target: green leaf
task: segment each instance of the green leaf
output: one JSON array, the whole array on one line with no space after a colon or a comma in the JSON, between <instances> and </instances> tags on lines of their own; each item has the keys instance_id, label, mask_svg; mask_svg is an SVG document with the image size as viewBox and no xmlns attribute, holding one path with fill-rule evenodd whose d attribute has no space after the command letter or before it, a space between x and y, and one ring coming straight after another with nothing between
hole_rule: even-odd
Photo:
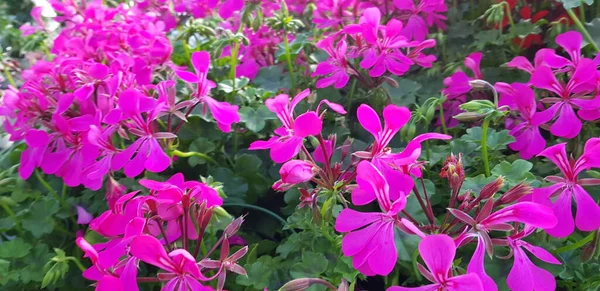
<instances>
[{"instance_id":1,"label":"green leaf","mask_svg":"<svg viewBox=\"0 0 600 291\"><path fill-rule=\"evenodd\" d=\"M520 159L518 159L512 163L512 164L506 161L503 161L492 169L491 173L496 176L504 176L506 184L510 187L514 186L521 182L532 182L536 181L535 177L530 171L533 167L533 163Z\"/></svg>"},{"instance_id":2,"label":"green leaf","mask_svg":"<svg viewBox=\"0 0 600 291\"><path fill-rule=\"evenodd\" d=\"M403 232L399 231L395 231L394 237L399 260L408 262L412 261L412 255L417 248L420 241L420 238L414 235L409 235Z\"/></svg>"},{"instance_id":3,"label":"green leaf","mask_svg":"<svg viewBox=\"0 0 600 291\"><path fill-rule=\"evenodd\" d=\"M600 44L600 18L596 18L591 21L592 22L586 23L584 24L586 28L586 29L596 44ZM588 44L588 42L585 37L583 40L583 45L582 47Z\"/></svg>"},{"instance_id":4,"label":"green leaf","mask_svg":"<svg viewBox=\"0 0 600 291\"><path fill-rule=\"evenodd\" d=\"M218 84L218 90L224 91L226 93L232 93L233 91L233 81L230 79L228 79L223 81ZM242 77L244 78L236 78L236 82L235 86L236 90L240 90L240 89L245 87L249 82L248 78Z\"/></svg>"},{"instance_id":5,"label":"green leaf","mask_svg":"<svg viewBox=\"0 0 600 291\"><path fill-rule=\"evenodd\" d=\"M28 212L23 216L22 221L22 225L24 229L30 231L34 237L40 237L44 234L52 232L54 228L54 224L53 215L58 211L59 207L58 201L48 197L44 197L43 199L33 202L30 207Z\"/></svg>"},{"instance_id":6,"label":"green leaf","mask_svg":"<svg viewBox=\"0 0 600 291\"><path fill-rule=\"evenodd\" d=\"M235 174L228 168L219 167L211 171L211 174L215 180L223 183L223 191L227 195L226 202L244 202L244 197L248 189L248 185L243 178L240 177Z\"/></svg>"},{"instance_id":7,"label":"green leaf","mask_svg":"<svg viewBox=\"0 0 600 291\"><path fill-rule=\"evenodd\" d=\"M240 121L245 123L248 129L254 132L260 132L265 126L267 120L277 119L276 118L275 114L270 111L266 106L261 104L258 108L255 109L251 107L244 107L240 108L239 113L240 117Z\"/></svg>"},{"instance_id":8,"label":"green leaf","mask_svg":"<svg viewBox=\"0 0 600 291\"><path fill-rule=\"evenodd\" d=\"M541 29L537 26L529 21L522 21L515 24L514 28L511 28L510 32L513 36L523 38L531 34L537 34L541 33Z\"/></svg>"},{"instance_id":9,"label":"green leaf","mask_svg":"<svg viewBox=\"0 0 600 291\"><path fill-rule=\"evenodd\" d=\"M386 83L384 83L383 87L391 97L394 104L404 106L409 106L415 103L416 99L416 95L418 91L422 88L422 85L417 82L408 79L402 78L392 77L398 84L398 88L395 88Z\"/></svg>"},{"instance_id":10,"label":"green leaf","mask_svg":"<svg viewBox=\"0 0 600 291\"><path fill-rule=\"evenodd\" d=\"M192 142L189 147L189 151L207 154L213 152L216 148L215 144L203 137L200 137ZM193 167L197 165L201 165L206 163L206 160L196 156L192 156L187 159L189 165Z\"/></svg>"},{"instance_id":11,"label":"green leaf","mask_svg":"<svg viewBox=\"0 0 600 291\"><path fill-rule=\"evenodd\" d=\"M594 2L594 0L561 0L559 1L563 3L563 7L566 9L571 9L579 7L584 3L588 5L588 6L593 4Z\"/></svg>"},{"instance_id":12,"label":"green leaf","mask_svg":"<svg viewBox=\"0 0 600 291\"><path fill-rule=\"evenodd\" d=\"M21 258L26 256L32 248L31 244L27 243L21 238L18 237L12 240L0 243L0 258Z\"/></svg>"},{"instance_id":13,"label":"green leaf","mask_svg":"<svg viewBox=\"0 0 600 291\"><path fill-rule=\"evenodd\" d=\"M247 272L247 276L237 276L236 283L243 286L252 286L253 288L261 290L269 286L269 278L275 269L273 258L269 256L262 256L257 261L253 263L248 265L244 265L244 267Z\"/></svg>"},{"instance_id":14,"label":"green leaf","mask_svg":"<svg viewBox=\"0 0 600 291\"><path fill-rule=\"evenodd\" d=\"M234 169L236 173L256 173L260 168L262 164L262 160L258 157L256 155L248 154L241 154L236 157Z\"/></svg>"},{"instance_id":15,"label":"green leaf","mask_svg":"<svg viewBox=\"0 0 600 291\"><path fill-rule=\"evenodd\" d=\"M317 277L321 274L324 273L327 268L328 262L327 258L323 254L307 251L302 254L302 261L295 264L291 267L290 271L290 275L294 278L306 278Z\"/></svg>"},{"instance_id":16,"label":"green leaf","mask_svg":"<svg viewBox=\"0 0 600 291\"><path fill-rule=\"evenodd\" d=\"M501 150L505 149L507 145L514 141L514 138L510 135L508 130L497 131L490 129L488 130L487 145L490 150ZM460 138L462 141L474 143L479 144L478 149L480 149L482 134L482 127L473 127L468 129L467 128L467 133Z\"/></svg>"},{"instance_id":17,"label":"green leaf","mask_svg":"<svg viewBox=\"0 0 600 291\"><path fill-rule=\"evenodd\" d=\"M260 69L256 77L253 82L258 86L265 90L270 91L275 93L284 88L290 88L291 84L288 74L284 74L282 67L275 65L274 66L264 67Z\"/></svg>"}]
</instances>

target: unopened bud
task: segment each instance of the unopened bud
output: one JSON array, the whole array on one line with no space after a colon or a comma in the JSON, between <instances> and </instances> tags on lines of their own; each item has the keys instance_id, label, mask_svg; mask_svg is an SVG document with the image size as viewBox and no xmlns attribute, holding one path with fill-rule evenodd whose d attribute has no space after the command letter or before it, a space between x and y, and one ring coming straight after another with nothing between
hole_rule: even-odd
<instances>
[{"instance_id":1,"label":"unopened bud","mask_svg":"<svg viewBox=\"0 0 600 291\"><path fill-rule=\"evenodd\" d=\"M326 286L331 289L336 288L333 286L328 282L322 279L314 278L300 278L288 282L279 289L279 291L303 291L307 289L311 286L315 284L319 284L325 286Z\"/></svg>"},{"instance_id":2,"label":"unopened bud","mask_svg":"<svg viewBox=\"0 0 600 291\"><path fill-rule=\"evenodd\" d=\"M390 87L397 88L399 87L399 85L395 80L390 77L386 76L382 77L384 78L385 83L389 85Z\"/></svg>"},{"instance_id":3,"label":"unopened bud","mask_svg":"<svg viewBox=\"0 0 600 291\"><path fill-rule=\"evenodd\" d=\"M224 232L227 237L230 237L234 235L240 228L244 220L244 216L240 216L232 221L225 229Z\"/></svg>"},{"instance_id":4,"label":"unopened bud","mask_svg":"<svg viewBox=\"0 0 600 291\"><path fill-rule=\"evenodd\" d=\"M472 112L464 112L453 116L453 118L462 122L473 122L481 120L486 116L484 114L480 114Z\"/></svg>"},{"instance_id":5,"label":"unopened bud","mask_svg":"<svg viewBox=\"0 0 600 291\"><path fill-rule=\"evenodd\" d=\"M337 291L349 291L349 285L346 279L343 279L339 286L338 287Z\"/></svg>"},{"instance_id":6,"label":"unopened bud","mask_svg":"<svg viewBox=\"0 0 600 291\"><path fill-rule=\"evenodd\" d=\"M479 113L488 111L492 110L496 108L493 102L492 102L488 100L473 100L466 103L464 103L460 105L460 109L464 110L468 112L479 112Z\"/></svg>"},{"instance_id":7,"label":"unopened bud","mask_svg":"<svg viewBox=\"0 0 600 291\"><path fill-rule=\"evenodd\" d=\"M486 199L490 198L501 189L504 184L504 178L505 177L501 176L489 183L483 187L480 193L480 199Z\"/></svg>"},{"instance_id":8,"label":"unopened bud","mask_svg":"<svg viewBox=\"0 0 600 291\"><path fill-rule=\"evenodd\" d=\"M464 168L462 162L462 153L459 153L458 157L453 154L447 157L443 167L440 173L440 177L448 179L449 184L451 188L456 191L460 188L465 178Z\"/></svg>"},{"instance_id":9,"label":"unopened bud","mask_svg":"<svg viewBox=\"0 0 600 291\"><path fill-rule=\"evenodd\" d=\"M529 194L532 193L533 189L528 183L519 183L519 184L513 187L506 192L500 197L499 202L501 204L509 204L516 201Z\"/></svg>"}]
</instances>

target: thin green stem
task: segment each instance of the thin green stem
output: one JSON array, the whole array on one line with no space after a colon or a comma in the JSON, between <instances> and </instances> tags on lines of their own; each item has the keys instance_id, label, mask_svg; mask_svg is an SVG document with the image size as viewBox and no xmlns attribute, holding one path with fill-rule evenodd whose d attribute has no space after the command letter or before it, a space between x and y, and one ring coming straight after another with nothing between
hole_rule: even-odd
<instances>
[{"instance_id":1,"label":"thin green stem","mask_svg":"<svg viewBox=\"0 0 600 291\"><path fill-rule=\"evenodd\" d=\"M205 160L215 165L219 165L219 163L215 160L209 156L203 153L197 152L182 152L178 150L174 150L171 152L174 156L187 158L189 157L196 156Z\"/></svg>"},{"instance_id":2,"label":"thin green stem","mask_svg":"<svg viewBox=\"0 0 600 291\"><path fill-rule=\"evenodd\" d=\"M490 120L486 118L483 122L482 128L481 147L482 158L484 166L485 176L488 177L491 175L489 163L487 144L487 137Z\"/></svg>"},{"instance_id":3,"label":"thin green stem","mask_svg":"<svg viewBox=\"0 0 600 291\"><path fill-rule=\"evenodd\" d=\"M38 170L35 170L35 175L44 188L46 188L50 194L51 193L58 200L62 207L66 210L71 211L71 207L69 205L66 201L66 200L61 197L48 183L39 172ZM78 224L77 223L75 219L71 214L70 218L74 226L75 225Z\"/></svg>"},{"instance_id":4,"label":"thin green stem","mask_svg":"<svg viewBox=\"0 0 600 291\"><path fill-rule=\"evenodd\" d=\"M512 16L512 12L510 8L510 5L505 1L503 1L502 4L505 8L506 12L505 12L509 20L509 22L512 30L513 29L515 28L515 24Z\"/></svg>"},{"instance_id":5,"label":"thin green stem","mask_svg":"<svg viewBox=\"0 0 600 291\"><path fill-rule=\"evenodd\" d=\"M237 64L238 55L240 47L240 43L236 41L231 50L230 67L229 78L231 79L232 83L232 89L231 98L230 102L231 102L235 101L236 87Z\"/></svg>"},{"instance_id":6,"label":"thin green stem","mask_svg":"<svg viewBox=\"0 0 600 291\"><path fill-rule=\"evenodd\" d=\"M259 206L249 204L241 203L225 203L221 206L226 207L241 207L256 210L264 213L274 218L280 222L281 222L283 226L286 226L287 224L286 220L285 220L281 217L275 213L269 210ZM292 232L296 233L294 229L289 228Z\"/></svg>"},{"instance_id":7,"label":"thin green stem","mask_svg":"<svg viewBox=\"0 0 600 291\"><path fill-rule=\"evenodd\" d=\"M283 34L284 44L285 48L286 60L288 68L288 72L290 79L291 87L290 91L293 95L295 82L294 78L293 67L290 49L289 46L289 41L287 32L285 28L284 27Z\"/></svg>"},{"instance_id":8,"label":"thin green stem","mask_svg":"<svg viewBox=\"0 0 600 291\"><path fill-rule=\"evenodd\" d=\"M442 128L442 132L445 134L448 134L448 130L446 124L444 111L443 107L443 103L440 103L439 106L439 113L440 123Z\"/></svg>"},{"instance_id":9,"label":"thin green stem","mask_svg":"<svg viewBox=\"0 0 600 291\"><path fill-rule=\"evenodd\" d=\"M558 254L578 249L578 248L582 247L593 240L594 236L594 232L591 232L589 235L582 239L572 244L561 247L553 251L553 253Z\"/></svg>"},{"instance_id":10,"label":"thin green stem","mask_svg":"<svg viewBox=\"0 0 600 291\"><path fill-rule=\"evenodd\" d=\"M351 104L353 103L351 103L355 93L358 80L355 78L354 77L350 92L349 93L347 103L347 110L350 110Z\"/></svg>"},{"instance_id":11,"label":"thin green stem","mask_svg":"<svg viewBox=\"0 0 600 291\"><path fill-rule=\"evenodd\" d=\"M8 69L9 68L5 66L4 70L4 74L6 77L6 78L12 87L17 88L17 86Z\"/></svg>"},{"instance_id":12,"label":"thin green stem","mask_svg":"<svg viewBox=\"0 0 600 291\"><path fill-rule=\"evenodd\" d=\"M587 42L592 45L592 46L596 52L600 52L600 50L596 44L594 40L586 29L582 22L579 19L571 9L566 9L567 12L569 16L574 22L577 27L581 32L584 36Z\"/></svg>"},{"instance_id":13,"label":"thin green stem","mask_svg":"<svg viewBox=\"0 0 600 291\"><path fill-rule=\"evenodd\" d=\"M15 228L21 237L24 237L24 233L22 229L21 228L19 221L14 212L4 203L1 203L0 201L0 205L5 211L13 221L15 224Z\"/></svg>"},{"instance_id":14,"label":"thin green stem","mask_svg":"<svg viewBox=\"0 0 600 291\"><path fill-rule=\"evenodd\" d=\"M580 17L582 22L584 23L586 22L585 13L585 2L583 1L581 1L581 5L579 7Z\"/></svg>"},{"instance_id":15,"label":"thin green stem","mask_svg":"<svg viewBox=\"0 0 600 291\"><path fill-rule=\"evenodd\" d=\"M81 262L77 258L73 257L68 257L67 260L69 260L75 263L75 264L82 272L86 270L88 268L85 268Z\"/></svg>"}]
</instances>

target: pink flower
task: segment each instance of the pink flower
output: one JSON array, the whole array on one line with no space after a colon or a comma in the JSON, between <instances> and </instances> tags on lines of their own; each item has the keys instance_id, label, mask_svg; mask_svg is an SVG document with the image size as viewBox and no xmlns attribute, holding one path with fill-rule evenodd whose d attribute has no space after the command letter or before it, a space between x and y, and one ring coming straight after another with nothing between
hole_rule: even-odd
<instances>
[{"instance_id":1,"label":"pink flower","mask_svg":"<svg viewBox=\"0 0 600 291\"><path fill-rule=\"evenodd\" d=\"M557 218L549 207L531 202L521 202L509 206L495 212L491 213L494 203L493 199L489 199L483 207L481 211L475 219L460 210L454 209L450 209L451 213L460 220L471 226L471 230L463 233L455 239L457 245L460 246L475 237L478 240L476 249L467 267L467 273L474 273L478 275L486 291L493 291L497 290L497 284L486 274L484 266L484 252L491 256L493 253L493 247L489 232L493 230L506 231L514 228L507 222L519 222L533 227L544 228L554 227L557 223Z\"/></svg>"},{"instance_id":2,"label":"pink flower","mask_svg":"<svg viewBox=\"0 0 600 291\"><path fill-rule=\"evenodd\" d=\"M407 38L422 41L428 36L429 26L436 25L442 29L445 29L445 23L446 17L440 13L447 12L447 7L443 0L419 0L416 6L413 0L394 0L394 4L397 9L402 12L407 12L411 15L408 16L403 33Z\"/></svg>"},{"instance_id":3,"label":"pink flower","mask_svg":"<svg viewBox=\"0 0 600 291\"><path fill-rule=\"evenodd\" d=\"M575 68L567 84L559 81L550 67L544 66L537 68L533 74L530 81L532 85L538 88L550 91L556 96L543 98L541 101L548 104L553 104L548 110L548 114L557 117L555 122L550 128L550 132L556 136L567 138L572 138L576 136L580 133L583 124L573 109L582 108L589 110L600 108L600 96L596 96L593 100L581 98L593 92L596 88L597 76L596 65L592 60L586 59L581 59Z\"/></svg>"},{"instance_id":4,"label":"pink flower","mask_svg":"<svg viewBox=\"0 0 600 291\"><path fill-rule=\"evenodd\" d=\"M349 25L344 30L350 33L362 32L365 39L371 46L364 53L360 66L365 69L370 69L368 74L372 77L377 77L381 76L387 71L395 75L403 75L413 63L411 59L401 52L399 48L409 46L408 40L402 35L403 25L399 20L392 19L384 26L380 26L381 16L381 11L376 7L365 9L359 25Z\"/></svg>"},{"instance_id":5,"label":"pink flower","mask_svg":"<svg viewBox=\"0 0 600 291\"><path fill-rule=\"evenodd\" d=\"M251 144L249 150L270 149L270 155L273 161L277 163L282 163L287 161L297 155L300 151L305 137L320 134L322 127L322 121L315 111L309 111L294 118L294 109L296 105L310 94L310 90L306 89L289 101L289 96L284 94L277 95L276 97L266 100L265 104L270 111L274 112L284 125L274 131L278 136L273 137L267 141L256 141Z\"/></svg>"},{"instance_id":6,"label":"pink flower","mask_svg":"<svg viewBox=\"0 0 600 291\"><path fill-rule=\"evenodd\" d=\"M242 10L244 6L244 0L224 0L218 10L221 18L226 19L230 17L234 12Z\"/></svg>"},{"instance_id":7,"label":"pink flower","mask_svg":"<svg viewBox=\"0 0 600 291\"><path fill-rule=\"evenodd\" d=\"M467 95L471 90L470 81L476 79L484 79L480 69L480 63L483 56L481 52L474 52L465 58L464 65L473 72L473 78L469 77L466 73L461 71L455 72L452 76L445 78L443 82L446 87L442 91L443 94L447 96L447 100L443 103L444 115L446 120L446 124L449 128L458 125L459 121L452 117L462 112L459 106L467 101Z\"/></svg>"},{"instance_id":8,"label":"pink flower","mask_svg":"<svg viewBox=\"0 0 600 291\"><path fill-rule=\"evenodd\" d=\"M335 34L319 41L316 45L319 48L325 51L329 54L329 59L319 63L312 75L313 77L325 75L326 77L318 80L316 84L316 88L324 88L332 85L336 88L342 88L349 82L349 73L356 74L349 66L347 56L347 44L344 36L340 41L336 41L336 36ZM334 48L334 40L336 44Z\"/></svg>"},{"instance_id":9,"label":"pink flower","mask_svg":"<svg viewBox=\"0 0 600 291\"><path fill-rule=\"evenodd\" d=\"M215 83L207 79L207 75L210 64L210 53L203 51L201 52L193 52L191 59L196 74L185 71L175 71L179 78L188 83L197 84L197 90L194 94L194 96L198 101L203 103L205 112L207 105L216 121L218 126L222 131L227 132L231 131L231 125L240 121L237 105L232 105L226 102L220 102L208 96L211 89L215 87Z\"/></svg>"},{"instance_id":10,"label":"pink flower","mask_svg":"<svg viewBox=\"0 0 600 291\"><path fill-rule=\"evenodd\" d=\"M534 91L525 84L513 83L512 86L516 92L518 92L518 98L515 98L516 107L523 121L510 130L510 134L515 138L515 142L510 143L509 146L512 150L519 151L520 155L524 159L529 159L538 154L546 147L546 141L540 132L539 126L549 121L554 116L547 114L548 111L538 113L536 110L537 104Z\"/></svg>"},{"instance_id":11,"label":"pink flower","mask_svg":"<svg viewBox=\"0 0 600 291\"><path fill-rule=\"evenodd\" d=\"M305 182L310 180L315 174L313 170L314 166L312 163L302 160L291 160L283 164L279 172L281 177L282 182L289 184L296 184Z\"/></svg>"},{"instance_id":12,"label":"pink flower","mask_svg":"<svg viewBox=\"0 0 600 291\"><path fill-rule=\"evenodd\" d=\"M556 176L547 176L546 180L553 182L553 185L545 188L535 189L532 196L534 201L542 203L551 207L558 218L558 224L545 230L551 235L557 237L565 237L571 234L574 230L575 224L581 231L591 231L600 228L600 207L582 186L589 185L600 185L600 180L589 178L578 179L578 175L583 171L592 168L600 167L600 138L591 138L586 142L583 155L579 159L575 160L569 158L566 153L566 143L557 144L546 149L538 155L547 158L557 165L563 175L562 177ZM577 206L575 221L573 220L572 209L572 199L574 198ZM553 204L550 199L556 197L556 201Z\"/></svg>"},{"instance_id":13,"label":"pink flower","mask_svg":"<svg viewBox=\"0 0 600 291\"><path fill-rule=\"evenodd\" d=\"M497 240L508 245L511 249L514 260L513 266L507 277L507 283L510 290L519 291L556 290L556 281L553 274L541 268L534 265L527 255L525 249L541 261L552 264L561 264L551 253L540 247L532 245L522 239L533 233L535 228L531 227L527 227L522 231L509 237L505 240Z\"/></svg>"},{"instance_id":14,"label":"pink flower","mask_svg":"<svg viewBox=\"0 0 600 291\"><path fill-rule=\"evenodd\" d=\"M367 104L361 104L357 110L357 118L362 127L374 136L375 141L371 150L371 157L374 158L389 153L390 149L387 147L397 132L410 120L411 116L409 108L397 106L392 104L385 107L383 113L384 126L382 127L380 118L375 110Z\"/></svg>"},{"instance_id":15,"label":"pink flower","mask_svg":"<svg viewBox=\"0 0 600 291\"><path fill-rule=\"evenodd\" d=\"M89 224L93 219L94 218L93 215L86 211L86 209L81 206L77 205L79 206L76 206L77 214L77 224Z\"/></svg>"},{"instance_id":16,"label":"pink flower","mask_svg":"<svg viewBox=\"0 0 600 291\"><path fill-rule=\"evenodd\" d=\"M387 289L387 291L408 291L412 290L427 291L439 290L458 291L483 291L484 289L478 276L473 273L469 273L458 276L452 276L452 268L453 262L456 252L456 247L452 238L444 234L436 234L425 237L418 245L419 252L427 267L427 269L418 263L418 268L421 274L428 280L434 284L418 287L404 287L394 286Z\"/></svg>"},{"instance_id":17,"label":"pink flower","mask_svg":"<svg viewBox=\"0 0 600 291\"><path fill-rule=\"evenodd\" d=\"M315 2L316 8L313 14L313 20L317 28L323 29L337 26L342 27L344 24L353 22L354 16L352 12L347 10L350 8L356 8L357 6L356 0L324 0Z\"/></svg>"},{"instance_id":18,"label":"pink flower","mask_svg":"<svg viewBox=\"0 0 600 291\"><path fill-rule=\"evenodd\" d=\"M202 275L194 257L186 250L182 249L177 249L167 254L163 246L156 238L146 235L142 235L133 239L130 245L130 252L132 256L146 263L156 266L165 272L157 274L160 279L167 282L162 289L163 291L186 290L212 290L199 283L199 280L205 281L208 279Z\"/></svg>"},{"instance_id":19,"label":"pink flower","mask_svg":"<svg viewBox=\"0 0 600 291\"><path fill-rule=\"evenodd\" d=\"M402 223L396 215L406 206L406 193L390 187L386 178L374 165L367 161L361 161L357 169L357 182L360 190L367 198L375 196L383 213L377 212L362 213L348 208L342 210L336 220L335 230L339 232L347 232L342 241L343 255L353 257L353 267L368 276L377 274L385 276L391 272L396 264L397 254L394 239L395 223ZM395 192L397 197L395 201L390 200L391 192Z\"/></svg>"}]
</instances>

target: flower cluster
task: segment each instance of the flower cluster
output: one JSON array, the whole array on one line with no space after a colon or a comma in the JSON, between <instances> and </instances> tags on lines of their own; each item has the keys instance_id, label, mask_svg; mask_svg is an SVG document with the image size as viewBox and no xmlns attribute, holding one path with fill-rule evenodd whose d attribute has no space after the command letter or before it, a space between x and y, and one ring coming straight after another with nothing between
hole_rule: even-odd
<instances>
[{"instance_id":1,"label":"flower cluster","mask_svg":"<svg viewBox=\"0 0 600 291\"><path fill-rule=\"evenodd\" d=\"M62 178L67 186L74 187L82 184L87 188L98 189L102 186L103 178L115 171L123 170L128 177L135 177L144 171L163 172L171 163L171 159L165 151L176 136L177 130L171 121L176 116L182 123L194 107L200 104L209 109L222 131L229 131L232 123L238 122L237 107L223 102L219 102L208 96L215 83L206 79L211 57L205 52L195 52L191 58L196 74L187 72L171 63L170 58L172 50L164 23L145 13L137 7L128 10L122 7L112 8L96 5L82 6L54 1L55 10L62 14L65 27L56 38L51 51L54 55L52 60L38 62L23 74L24 83L18 91L6 91L0 109L0 114L7 117L3 125L13 140L24 140L27 146L21 157L20 176L26 180L36 168ZM173 71L186 82L196 85L190 100L182 100L175 95ZM159 126L161 119L169 120L166 128Z\"/></svg>"},{"instance_id":2,"label":"flower cluster","mask_svg":"<svg viewBox=\"0 0 600 291\"><path fill-rule=\"evenodd\" d=\"M107 238L105 242L91 244L82 237L78 238L76 242L94 264L82 274L86 279L97 281L96 290L138 290L137 281L166 282L162 290L214 290L201 284L218 278L218 290L222 290L227 272L245 275L245 270L236 262L247 253L247 245L230 255L230 247L244 218L234 219L225 229L220 239L216 241L211 250L200 254L200 245L205 243L204 238L208 226L217 209L223 202L217 191L204 183L193 181L185 181L183 175L179 173L162 182L145 179L140 180L140 184L150 191L149 196L141 195L140 191L131 192L123 195L105 212L90 222L90 229ZM161 270L156 277L138 278L138 267L141 262L157 267ZM211 254L220 246L220 256L218 260L210 259ZM201 254L203 259L197 259Z\"/></svg>"},{"instance_id":3,"label":"flower cluster","mask_svg":"<svg viewBox=\"0 0 600 291\"><path fill-rule=\"evenodd\" d=\"M324 76L315 84L319 89L332 85L336 88L343 88L348 82L351 76L356 76L366 87L375 88L384 82L390 74L398 76L405 74L412 64L428 68L436 60L436 56L423 54L423 50L435 46L435 40L431 39L425 40L415 39L411 41L412 35L408 37L404 34L406 28L401 20L393 18L383 25L381 11L376 7L365 9L358 24L350 24L345 26L341 32L332 34L317 43L317 47L328 53L329 58L318 64L312 76ZM368 71L368 77L363 75L353 64L355 60L360 62L360 68Z\"/></svg>"}]
</instances>

